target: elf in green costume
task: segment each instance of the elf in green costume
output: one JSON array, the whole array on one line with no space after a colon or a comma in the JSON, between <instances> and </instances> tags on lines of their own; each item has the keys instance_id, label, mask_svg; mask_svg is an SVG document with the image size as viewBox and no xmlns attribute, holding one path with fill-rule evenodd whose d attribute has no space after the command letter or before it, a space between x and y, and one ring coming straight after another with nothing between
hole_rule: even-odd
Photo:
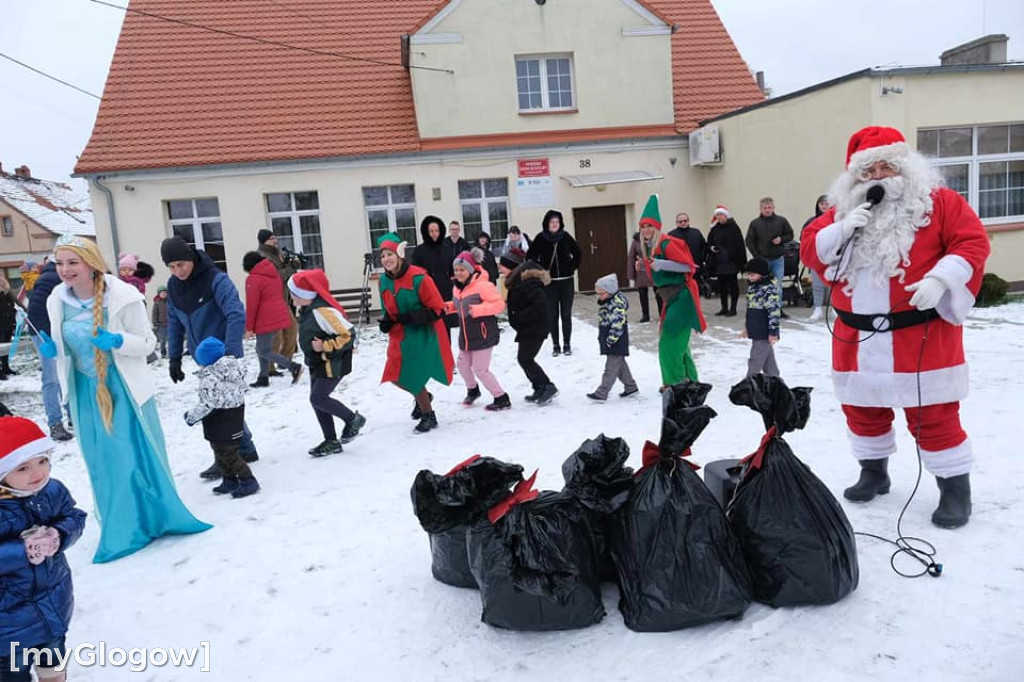
<instances>
[{"instance_id":1,"label":"elf in green costume","mask_svg":"<svg viewBox=\"0 0 1024 682\"><path fill-rule=\"evenodd\" d=\"M422 268L407 263L404 259L405 244L397 234L389 233L378 238L380 257L384 270L379 279L380 295L384 314L379 323L380 330L389 335L386 363L381 382L390 382L413 395L416 402L412 417L420 419L415 432L424 433L437 427L437 419L432 407L432 397L426 388L427 381L432 378L446 385L451 383L454 364L447 330L443 318L444 302L430 275Z\"/></svg>"},{"instance_id":2,"label":"elf in green costume","mask_svg":"<svg viewBox=\"0 0 1024 682\"><path fill-rule=\"evenodd\" d=\"M691 332L701 333L707 328L701 308L698 286L694 278L697 269L686 242L660 233L661 221L657 195L650 195L639 223L642 236L641 247L645 265L650 273L657 293L663 302L660 318L659 343L659 357L663 388L675 385L684 379L698 382L698 374L689 347ZM648 251L645 245L653 239L654 246Z\"/></svg>"}]
</instances>

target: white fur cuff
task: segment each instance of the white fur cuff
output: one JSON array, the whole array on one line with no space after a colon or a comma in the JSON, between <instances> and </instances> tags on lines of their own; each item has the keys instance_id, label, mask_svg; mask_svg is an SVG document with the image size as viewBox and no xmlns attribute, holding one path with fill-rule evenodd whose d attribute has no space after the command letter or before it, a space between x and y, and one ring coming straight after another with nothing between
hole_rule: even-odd
<instances>
[{"instance_id":1,"label":"white fur cuff","mask_svg":"<svg viewBox=\"0 0 1024 682\"><path fill-rule=\"evenodd\" d=\"M948 254L939 260L937 264L927 273L926 277L934 277L943 283L947 290L943 295L936 306L936 310L943 319L952 324L959 325L963 324L975 302L975 298L966 285L974 274L972 266L961 256L954 254Z\"/></svg>"},{"instance_id":2,"label":"white fur cuff","mask_svg":"<svg viewBox=\"0 0 1024 682\"><path fill-rule=\"evenodd\" d=\"M859 460L880 459L885 458L897 451L894 429L890 429L888 433L878 436L860 436L848 430L848 436L851 442L852 454Z\"/></svg>"}]
</instances>

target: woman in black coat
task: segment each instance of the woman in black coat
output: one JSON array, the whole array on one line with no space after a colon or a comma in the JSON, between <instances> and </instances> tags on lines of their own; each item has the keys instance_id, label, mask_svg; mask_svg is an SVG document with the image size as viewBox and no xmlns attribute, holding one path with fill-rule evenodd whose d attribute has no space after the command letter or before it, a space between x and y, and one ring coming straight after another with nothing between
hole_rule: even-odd
<instances>
[{"instance_id":1,"label":"woman in black coat","mask_svg":"<svg viewBox=\"0 0 1024 682\"><path fill-rule=\"evenodd\" d=\"M499 274L497 260L491 249L491 238L489 234L485 232L481 232L477 237L476 242L476 248L480 249L482 253L482 257L478 262L483 269L488 273L489 280L492 284L496 284L498 279Z\"/></svg>"},{"instance_id":2,"label":"woman in black coat","mask_svg":"<svg viewBox=\"0 0 1024 682\"><path fill-rule=\"evenodd\" d=\"M16 325L16 312L14 294L8 280L0 273L0 343L11 342ZM0 380L5 380L9 374L13 374L10 368L8 354L3 354L0 358Z\"/></svg>"},{"instance_id":3,"label":"woman in black coat","mask_svg":"<svg viewBox=\"0 0 1024 682\"><path fill-rule=\"evenodd\" d=\"M411 264L418 266L427 271L441 295L443 301L447 302L452 300L453 283L452 278L452 259L445 248L444 240L446 229L443 220L436 216L428 215L421 222L420 228L421 236L421 243L415 247L410 260ZM448 330L458 326L457 315L446 315L444 319ZM451 341L449 332L449 344Z\"/></svg>"},{"instance_id":4,"label":"woman in black coat","mask_svg":"<svg viewBox=\"0 0 1024 682\"><path fill-rule=\"evenodd\" d=\"M744 270L747 260L747 253L742 232L738 225L725 209L719 208L713 216L713 222L707 240L708 250L707 261L713 264L713 270L718 278L721 308L715 315L734 316L739 295L738 274Z\"/></svg>"},{"instance_id":5,"label":"woman in black coat","mask_svg":"<svg viewBox=\"0 0 1024 682\"><path fill-rule=\"evenodd\" d=\"M536 262L549 273L551 280L545 291L547 297L549 329L553 345L553 355L571 355L572 311L574 296L574 276L580 265L582 253L576 241L564 228L563 216L558 210L548 210L542 222L543 230L532 240L527 257ZM559 331L559 317L561 317L561 328L564 339L564 346L560 344Z\"/></svg>"}]
</instances>

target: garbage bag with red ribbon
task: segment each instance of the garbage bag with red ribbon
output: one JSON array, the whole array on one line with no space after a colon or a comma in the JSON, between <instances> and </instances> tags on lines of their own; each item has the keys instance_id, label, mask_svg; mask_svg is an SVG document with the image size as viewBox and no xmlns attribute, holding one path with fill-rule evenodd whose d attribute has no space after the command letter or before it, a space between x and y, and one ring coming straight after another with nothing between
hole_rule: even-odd
<instances>
[{"instance_id":1,"label":"garbage bag with red ribbon","mask_svg":"<svg viewBox=\"0 0 1024 682\"><path fill-rule=\"evenodd\" d=\"M622 438L609 438L602 433L595 438L586 440L561 466L565 485L563 491L575 497L585 508L585 520L589 527L594 547L601 582L617 582L617 574L607 546L607 523L613 513L625 503L634 484L633 470L626 465L631 450Z\"/></svg>"},{"instance_id":2,"label":"garbage bag with red ribbon","mask_svg":"<svg viewBox=\"0 0 1024 682\"><path fill-rule=\"evenodd\" d=\"M492 508L485 518L470 528L467 538L470 567L480 589L483 622L509 630L532 631L564 630L582 628L599 622L605 615L591 536L585 518L585 509L572 494L565 492L539 492L532 489L536 472L530 478L519 484L507 498Z\"/></svg>"},{"instance_id":3,"label":"garbage bag with red ribbon","mask_svg":"<svg viewBox=\"0 0 1024 682\"><path fill-rule=\"evenodd\" d=\"M421 469L414 480L411 491L414 513L429 536L432 560L431 567L434 578L451 586L476 588L477 584L469 567L466 543L466 534L470 526L483 517L490 508L508 496L511 488L522 479L523 467L480 455L474 455L443 475Z\"/></svg>"},{"instance_id":4,"label":"garbage bag with red ribbon","mask_svg":"<svg viewBox=\"0 0 1024 682\"><path fill-rule=\"evenodd\" d=\"M739 540L752 578L755 599L775 607L837 602L857 588L859 576L857 552L853 529L841 507L829 490L793 452L781 435L805 427L810 413L810 388L788 388L781 378L757 375L743 380L731 389L730 399L734 404L750 407L761 414L767 431L756 451L744 459L741 478L726 513Z\"/></svg>"},{"instance_id":5,"label":"garbage bag with red ribbon","mask_svg":"<svg viewBox=\"0 0 1024 682\"><path fill-rule=\"evenodd\" d=\"M643 468L637 473L634 489L609 524L611 553L619 574L620 606L627 628L638 631L672 631L720 619L741 617L752 600L750 578L739 546L722 509L696 472L699 467L687 459L693 443L717 413L703 402L712 386L686 381L663 392L663 417L659 444L644 443Z\"/></svg>"}]
</instances>

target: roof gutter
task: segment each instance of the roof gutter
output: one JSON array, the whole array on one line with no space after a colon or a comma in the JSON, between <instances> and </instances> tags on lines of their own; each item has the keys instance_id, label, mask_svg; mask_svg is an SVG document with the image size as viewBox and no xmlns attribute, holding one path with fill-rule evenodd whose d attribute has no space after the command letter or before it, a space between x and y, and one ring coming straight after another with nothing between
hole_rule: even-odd
<instances>
[{"instance_id":1,"label":"roof gutter","mask_svg":"<svg viewBox=\"0 0 1024 682\"><path fill-rule=\"evenodd\" d=\"M100 182L100 175L89 177L89 182L97 189L105 194L110 224L110 230L115 260L120 252L116 215L112 191Z\"/></svg>"}]
</instances>

